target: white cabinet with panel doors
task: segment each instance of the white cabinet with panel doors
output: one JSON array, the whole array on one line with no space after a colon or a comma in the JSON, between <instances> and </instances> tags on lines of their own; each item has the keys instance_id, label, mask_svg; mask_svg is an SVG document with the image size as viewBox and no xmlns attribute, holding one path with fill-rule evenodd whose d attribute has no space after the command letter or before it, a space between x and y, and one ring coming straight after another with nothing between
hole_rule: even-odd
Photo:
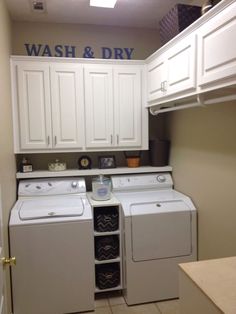
<instances>
[{"instance_id":1,"label":"white cabinet with panel doors","mask_svg":"<svg viewBox=\"0 0 236 314\"><path fill-rule=\"evenodd\" d=\"M16 130L15 134L15 141L18 147L18 150L37 149L46 149L52 146L51 108L50 91L49 65L44 63L43 64L39 64L27 62L22 62L15 65L17 90L14 90L13 96L18 97L18 106L13 108L18 111L18 119L15 121L19 123L19 130Z\"/></svg>"},{"instance_id":2,"label":"white cabinet with panel doors","mask_svg":"<svg viewBox=\"0 0 236 314\"><path fill-rule=\"evenodd\" d=\"M125 68L116 66L114 69L114 116L115 134L116 140L115 144L120 147L135 147L140 148L142 143L142 127L145 128L145 123L142 123L142 115L146 115L143 111L142 98L142 68L135 66L136 67L130 66Z\"/></svg>"},{"instance_id":3,"label":"white cabinet with panel doors","mask_svg":"<svg viewBox=\"0 0 236 314\"><path fill-rule=\"evenodd\" d=\"M117 148L122 148L133 147L139 149L142 145L142 128L146 127L142 123L142 91L141 80L142 68L135 66L121 66L87 65L84 70L85 74L85 122L86 144L86 148L106 148L110 147Z\"/></svg>"},{"instance_id":4,"label":"white cabinet with panel doors","mask_svg":"<svg viewBox=\"0 0 236 314\"><path fill-rule=\"evenodd\" d=\"M152 107L151 112L154 114L206 104L222 102L236 99L235 93L236 79L236 46L235 42L236 22L236 4L235 0L225 0L220 2L214 7L151 56L146 59L147 65L146 77L147 83L147 107Z\"/></svg>"},{"instance_id":5,"label":"white cabinet with panel doors","mask_svg":"<svg viewBox=\"0 0 236 314\"><path fill-rule=\"evenodd\" d=\"M154 114L160 111L161 106L167 111L205 104L235 99L236 73L236 48L234 38L236 27L236 4L234 0L223 0L212 9L172 40L144 61L124 60L94 60L34 57L11 57L12 72L13 121L15 149L15 153L36 152L102 151L119 150L141 150L148 149L148 112L147 107L151 107ZM218 92L219 96L211 94Z\"/></svg>"},{"instance_id":6,"label":"white cabinet with panel doors","mask_svg":"<svg viewBox=\"0 0 236 314\"><path fill-rule=\"evenodd\" d=\"M199 66L198 83L202 90L209 89L215 89L219 87L229 86L236 83L236 43L235 39L236 29L236 2L232 0L232 4L225 8L204 24L198 29L198 54Z\"/></svg>"},{"instance_id":7,"label":"white cabinet with panel doors","mask_svg":"<svg viewBox=\"0 0 236 314\"><path fill-rule=\"evenodd\" d=\"M147 60L147 99L149 103L153 102L157 103L166 99L175 98L178 93L184 96L187 92L196 90L196 35L190 35L169 48L161 53L154 56Z\"/></svg>"},{"instance_id":8,"label":"white cabinet with panel doors","mask_svg":"<svg viewBox=\"0 0 236 314\"><path fill-rule=\"evenodd\" d=\"M75 148L82 148L84 135L83 130L83 117L84 113L83 102L83 94L82 69L81 65L63 64L50 64L46 62L35 62L26 61L14 63L13 68L14 73L13 96L14 108L13 106L15 134L15 148L16 152L24 152L33 150L42 151Z\"/></svg>"},{"instance_id":9,"label":"white cabinet with panel doors","mask_svg":"<svg viewBox=\"0 0 236 314\"><path fill-rule=\"evenodd\" d=\"M82 148L84 144L84 110L83 87L83 73L81 65L67 64L50 64L51 84L52 114L54 142L55 148Z\"/></svg>"},{"instance_id":10,"label":"white cabinet with panel doors","mask_svg":"<svg viewBox=\"0 0 236 314\"><path fill-rule=\"evenodd\" d=\"M85 63L81 59L69 60L59 60L55 58L21 57L12 57L12 85L15 152L54 152L114 150L148 149L148 110L143 106L144 100L142 81L143 66L142 62L134 64L127 62L117 65L118 62L96 62L92 60Z\"/></svg>"},{"instance_id":11,"label":"white cabinet with panel doors","mask_svg":"<svg viewBox=\"0 0 236 314\"><path fill-rule=\"evenodd\" d=\"M86 143L86 147L90 148L97 147L111 147L113 144L113 114L113 95L112 72L112 68L109 66L96 66L94 65L90 67L86 66L84 70L85 92L85 127Z\"/></svg>"}]
</instances>

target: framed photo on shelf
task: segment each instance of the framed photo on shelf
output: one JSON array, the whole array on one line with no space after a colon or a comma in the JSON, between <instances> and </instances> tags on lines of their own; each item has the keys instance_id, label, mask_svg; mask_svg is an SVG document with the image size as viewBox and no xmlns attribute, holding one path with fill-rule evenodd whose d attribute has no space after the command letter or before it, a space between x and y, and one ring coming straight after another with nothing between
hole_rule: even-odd
<instances>
[{"instance_id":1,"label":"framed photo on shelf","mask_svg":"<svg viewBox=\"0 0 236 314\"><path fill-rule=\"evenodd\" d=\"M116 165L115 156L102 156L98 157L99 159L99 168L102 169L112 168L116 168Z\"/></svg>"}]
</instances>

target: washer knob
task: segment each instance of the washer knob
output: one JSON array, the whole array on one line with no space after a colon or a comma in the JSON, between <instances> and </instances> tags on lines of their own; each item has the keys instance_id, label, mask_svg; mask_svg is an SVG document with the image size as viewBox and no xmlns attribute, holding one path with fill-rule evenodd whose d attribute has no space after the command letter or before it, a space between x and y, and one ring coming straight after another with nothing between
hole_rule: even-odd
<instances>
[{"instance_id":1,"label":"washer knob","mask_svg":"<svg viewBox=\"0 0 236 314\"><path fill-rule=\"evenodd\" d=\"M160 176L156 176L158 177L156 178L158 182L163 183L166 181L166 177L162 175L158 175Z\"/></svg>"},{"instance_id":2,"label":"washer knob","mask_svg":"<svg viewBox=\"0 0 236 314\"><path fill-rule=\"evenodd\" d=\"M71 184L72 188L76 188L77 186L77 181L73 181Z\"/></svg>"}]
</instances>

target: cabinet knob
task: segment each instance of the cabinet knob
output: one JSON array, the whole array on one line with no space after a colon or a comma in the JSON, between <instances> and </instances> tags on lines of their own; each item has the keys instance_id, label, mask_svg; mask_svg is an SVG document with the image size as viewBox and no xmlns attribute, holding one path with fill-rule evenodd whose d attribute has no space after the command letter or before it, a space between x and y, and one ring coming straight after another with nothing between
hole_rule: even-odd
<instances>
[{"instance_id":1,"label":"cabinet knob","mask_svg":"<svg viewBox=\"0 0 236 314\"><path fill-rule=\"evenodd\" d=\"M163 92L167 91L167 81L163 81L162 83L161 81L161 91Z\"/></svg>"},{"instance_id":2,"label":"cabinet knob","mask_svg":"<svg viewBox=\"0 0 236 314\"><path fill-rule=\"evenodd\" d=\"M15 266L16 264L16 259L15 257L11 257L9 258L3 257L2 259L1 257L1 261L4 267L5 266Z\"/></svg>"},{"instance_id":3,"label":"cabinet knob","mask_svg":"<svg viewBox=\"0 0 236 314\"><path fill-rule=\"evenodd\" d=\"M163 84L163 91L167 91L167 81L164 81Z\"/></svg>"},{"instance_id":4,"label":"cabinet knob","mask_svg":"<svg viewBox=\"0 0 236 314\"><path fill-rule=\"evenodd\" d=\"M163 92L164 91L163 86L163 82L161 82L161 91Z\"/></svg>"}]
</instances>

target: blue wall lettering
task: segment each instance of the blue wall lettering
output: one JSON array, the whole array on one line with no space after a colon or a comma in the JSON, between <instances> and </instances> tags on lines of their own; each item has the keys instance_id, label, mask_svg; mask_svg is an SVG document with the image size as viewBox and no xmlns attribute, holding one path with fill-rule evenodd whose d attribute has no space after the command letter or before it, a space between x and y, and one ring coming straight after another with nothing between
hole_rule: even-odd
<instances>
[{"instance_id":1,"label":"blue wall lettering","mask_svg":"<svg viewBox=\"0 0 236 314\"><path fill-rule=\"evenodd\" d=\"M51 46L47 44L37 44L25 43L24 45L28 56L34 56L57 57L63 57L74 58L78 57L89 58L115 59L131 59L135 48L122 48L114 47L116 48L105 47L101 47L100 54L102 55L95 56L95 52L91 46L87 46L79 51L81 55L78 55L76 46L68 45L62 45L58 44L54 46Z\"/></svg>"},{"instance_id":2,"label":"blue wall lettering","mask_svg":"<svg viewBox=\"0 0 236 314\"><path fill-rule=\"evenodd\" d=\"M76 55L75 52L76 47L74 46L66 46L68 45L64 46L65 48L65 57L70 57L75 58Z\"/></svg>"},{"instance_id":3,"label":"blue wall lettering","mask_svg":"<svg viewBox=\"0 0 236 314\"><path fill-rule=\"evenodd\" d=\"M83 58L94 58L94 53L91 47L90 46L86 46L84 49Z\"/></svg>"},{"instance_id":4,"label":"blue wall lettering","mask_svg":"<svg viewBox=\"0 0 236 314\"><path fill-rule=\"evenodd\" d=\"M114 48L114 58L117 59L124 59L123 56L123 49L119 48Z\"/></svg>"},{"instance_id":5,"label":"blue wall lettering","mask_svg":"<svg viewBox=\"0 0 236 314\"><path fill-rule=\"evenodd\" d=\"M55 57L63 57L63 46L61 45L56 45L55 48Z\"/></svg>"},{"instance_id":6,"label":"blue wall lettering","mask_svg":"<svg viewBox=\"0 0 236 314\"><path fill-rule=\"evenodd\" d=\"M70 57L75 58L76 56L76 47L74 46L64 45L56 45L52 48L51 49L49 45L37 44L32 44L26 43L25 45L24 43L27 53L27 55L32 56L37 56L56 57Z\"/></svg>"},{"instance_id":7,"label":"blue wall lettering","mask_svg":"<svg viewBox=\"0 0 236 314\"><path fill-rule=\"evenodd\" d=\"M42 46L41 44L37 45L35 44L29 45L31 44L25 44L26 49L27 51L27 55L32 56L38 56L40 55L40 51Z\"/></svg>"},{"instance_id":8,"label":"blue wall lettering","mask_svg":"<svg viewBox=\"0 0 236 314\"><path fill-rule=\"evenodd\" d=\"M110 59L112 56L112 50L110 48L106 47L102 47L102 58L105 59Z\"/></svg>"},{"instance_id":9,"label":"blue wall lettering","mask_svg":"<svg viewBox=\"0 0 236 314\"><path fill-rule=\"evenodd\" d=\"M134 48L114 48L102 47L102 58L105 59L131 59L132 54L134 50Z\"/></svg>"},{"instance_id":10,"label":"blue wall lettering","mask_svg":"<svg viewBox=\"0 0 236 314\"><path fill-rule=\"evenodd\" d=\"M134 48L124 48L125 53L126 51L127 59L131 59L131 56L134 50Z\"/></svg>"},{"instance_id":11,"label":"blue wall lettering","mask_svg":"<svg viewBox=\"0 0 236 314\"><path fill-rule=\"evenodd\" d=\"M51 57L52 56L51 51L48 45L45 45L44 49L42 53L42 56L46 56Z\"/></svg>"}]
</instances>

